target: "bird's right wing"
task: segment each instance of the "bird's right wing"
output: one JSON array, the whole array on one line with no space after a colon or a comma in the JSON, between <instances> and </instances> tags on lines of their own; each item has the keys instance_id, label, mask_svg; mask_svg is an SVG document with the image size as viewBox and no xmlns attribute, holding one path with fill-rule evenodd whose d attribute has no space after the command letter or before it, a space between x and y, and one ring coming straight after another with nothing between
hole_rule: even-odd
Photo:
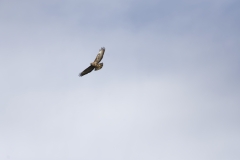
<instances>
[{"instance_id":1,"label":"bird's right wing","mask_svg":"<svg viewBox=\"0 0 240 160\"><path fill-rule=\"evenodd\" d=\"M89 67L84 70L84 71L79 74L79 76L84 76L84 75L89 73L96 67L93 66L89 66Z\"/></svg>"}]
</instances>

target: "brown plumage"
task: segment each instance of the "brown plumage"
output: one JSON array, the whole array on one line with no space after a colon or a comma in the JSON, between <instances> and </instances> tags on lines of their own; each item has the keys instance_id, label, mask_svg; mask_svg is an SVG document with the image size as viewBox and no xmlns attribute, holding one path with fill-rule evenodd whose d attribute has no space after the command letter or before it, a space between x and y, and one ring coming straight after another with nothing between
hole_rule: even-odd
<instances>
[{"instance_id":1,"label":"brown plumage","mask_svg":"<svg viewBox=\"0 0 240 160\"><path fill-rule=\"evenodd\" d=\"M95 61L91 63L90 66L80 73L79 76L83 76L89 73L94 69L95 69L95 71L99 70L103 67L103 63L99 63L102 59L104 55L105 49L103 46L99 51L99 52L95 60L93 60Z\"/></svg>"}]
</instances>

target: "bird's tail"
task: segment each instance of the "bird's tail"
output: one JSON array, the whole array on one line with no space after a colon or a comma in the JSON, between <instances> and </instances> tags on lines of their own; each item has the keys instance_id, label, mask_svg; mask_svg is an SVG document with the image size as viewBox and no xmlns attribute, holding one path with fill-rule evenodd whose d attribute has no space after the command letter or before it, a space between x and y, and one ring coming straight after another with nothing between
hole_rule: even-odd
<instances>
[{"instance_id":1,"label":"bird's tail","mask_svg":"<svg viewBox=\"0 0 240 160\"><path fill-rule=\"evenodd\" d=\"M103 63L98 63L100 64L97 64L96 68L95 66L95 71L99 70L103 67Z\"/></svg>"}]
</instances>

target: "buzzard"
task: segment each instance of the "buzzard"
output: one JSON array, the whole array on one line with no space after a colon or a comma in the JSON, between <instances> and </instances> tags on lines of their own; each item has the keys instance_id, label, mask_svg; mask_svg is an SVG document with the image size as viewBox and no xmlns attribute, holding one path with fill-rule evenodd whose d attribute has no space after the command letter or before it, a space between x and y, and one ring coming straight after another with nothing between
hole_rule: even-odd
<instances>
[{"instance_id":1,"label":"buzzard","mask_svg":"<svg viewBox=\"0 0 240 160\"><path fill-rule=\"evenodd\" d=\"M83 76L89 73L94 69L95 69L95 71L99 70L103 67L103 63L98 63L102 60L105 50L105 49L103 46L99 51L97 56L95 60L93 61L95 62L90 63L90 66L80 73L79 76Z\"/></svg>"}]
</instances>

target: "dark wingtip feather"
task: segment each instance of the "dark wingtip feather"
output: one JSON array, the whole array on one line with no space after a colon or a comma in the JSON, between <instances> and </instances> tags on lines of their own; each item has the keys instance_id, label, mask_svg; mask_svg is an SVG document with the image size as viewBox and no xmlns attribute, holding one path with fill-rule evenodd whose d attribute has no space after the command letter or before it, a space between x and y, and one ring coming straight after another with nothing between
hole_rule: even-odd
<instances>
[{"instance_id":1,"label":"dark wingtip feather","mask_svg":"<svg viewBox=\"0 0 240 160\"><path fill-rule=\"evenodd\" d=\"M79 77L81 77L85 75L83 72L79 74Z\"/></svg>"},{"instance_id":2,"label":"dark wingtip feather","mask_svg":"<svg viewBox=\"0 0 240 160\"><path fill-rule=\"evenodd\" d=\"M79 74L80 78L81 77L91 72L95 67L90 65L89 67L84 70L84 71Z\"/></svg>"}]
</instances>

